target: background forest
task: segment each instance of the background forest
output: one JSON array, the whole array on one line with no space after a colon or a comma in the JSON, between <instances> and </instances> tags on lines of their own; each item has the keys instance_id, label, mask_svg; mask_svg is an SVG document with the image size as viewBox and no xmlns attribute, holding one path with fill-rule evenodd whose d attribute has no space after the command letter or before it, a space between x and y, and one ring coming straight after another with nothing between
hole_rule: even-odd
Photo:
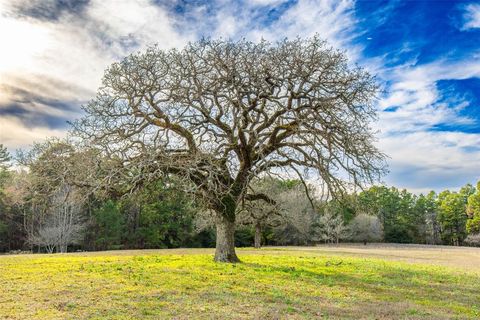
<instances>
[{"instance_id":1,"label":"background forest","mask_svg":"<svg viewBox=\"0 0 480 320\"><path fill-rule=\"evenodd\" d=\"M195 198L179 188L174 180L166 181L158 180L133 188L123 185L127 180L120 177L109 182L109 188L93 189L86 184L80 186L76 181L89 181L84 177L76 179L90 171L85 168L95 166L92 156L79 153L67 142L53 140L42 144L36 144L30 152L19 152L14 169L12 158L2 145L0 151L0 251L29 250L36 252L60 252L79 250L141 249L148 248L207 247L215 246L214 224L210 213L196 204ZM465 245L480 245L480 183L476 188L469 183L459 190L448 190L417 195L394 187L374 186L360 192L347 194L339 200L323 200L313 184L307 193L300 181L292 180L282 181L273 177L265 177L256 182L259 188L276 200L276 205L244 205L237 217L238 225L235 236L236 246L285 245L303 245L319 243L335 243L341 241ZM135 190L125 195L124 188Z\"/></svg>"}]
</instances>

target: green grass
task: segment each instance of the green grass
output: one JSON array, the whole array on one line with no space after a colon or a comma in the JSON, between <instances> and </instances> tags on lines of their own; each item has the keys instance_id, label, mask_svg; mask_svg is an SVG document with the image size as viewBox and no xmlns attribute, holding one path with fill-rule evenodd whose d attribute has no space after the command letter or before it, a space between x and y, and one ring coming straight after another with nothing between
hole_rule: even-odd
<instances>
[{"instance_id":1,"label":"green grass","mask_svg":"<svg viewBox=\"0 0 480 320\"><path fill-rule=\"evenodd\" d=\"M480 319L480 274L451 268L376 259L296 252L239 250L242 264L217 264L212 261L212 254L194 250L168 251L150 251L83 254L7 256L0 257L0 318L6 319L242 319Z\"/></svg>"}]
</instances>

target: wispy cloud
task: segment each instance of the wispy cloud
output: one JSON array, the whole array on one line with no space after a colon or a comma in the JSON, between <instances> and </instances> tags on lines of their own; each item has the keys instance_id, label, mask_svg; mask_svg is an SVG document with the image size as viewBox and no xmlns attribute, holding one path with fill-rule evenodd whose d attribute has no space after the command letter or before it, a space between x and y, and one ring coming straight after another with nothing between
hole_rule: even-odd
<instances>
[{"instance_id":1,"label":"wispy cloud","mask_svg":"<svg viewBox=\"0 0 480 320\"><path fill-rule=\"evenodd\" d=\"M306 37L318 34L336 48L349 49L347 53L352 56L357 54L356 46L350 42L356 35L354 30L356 21L354 9L355 7L355 2L350 0L342 0L338 1L332 0L320 1L306 0L297 2L271 23L261 26L248 32L249 36L254 40L259 40L261 37L269 40L277 40L285 38L294 38L300 36Z\"/></svg>"},{"instance_id":2,"label":"wispy cloud","mask_svg":"<svg viewBox=\"0 0 480 320\"><path fill-rule=\"evenodd\" d=\"M465 6L464 9L462 30L467 30L471 29L480 28L480 4L479 4L472 3Z\"/></svg>"},{"instance_id":3,"label":"wispy cloud","mask_svg":"<svg viewBox=\"0 0 480 320\"><path fill-rule=\"evenodd\" d=\"M62 137L66 136L66 131L61 129L54 129L44 126L31 126L23 124L20 118L12 116L0 116L0 131L1 143L12 151L13 151L19 148L27 148L35 141L39 141L43 138L48 137Z\"/></svg>"},{"instance_id":4,"label":"wispy cloud","mask_svg":"<svg viewBox=\"0 0 480 320\"><path fill-rule=\"evenodd\" d=\"M480 150L473 147L480 146L480 135L458 132L434 132L418 131L400 135L384 136L379 141L379 147L389 154L391 158L389 162L392 173L386 177L386 183L419 192L427 192L431 190L456 189L468 182L474 182L480 179L479 165L480 161Z\"/></svg>"},{"instance_id":5,"label":"wispy cloud","mask_svg":"<svg viewBox=\"0 0 480 320\"><path fill-rule=\"evenodd\" d=\"M475 124L478 120L460 114L460 110L469 104L468 97L446 97L437 89L437 82L441 80L464 79L475 77L480 77L480 61L456 61L452 62L439 60L433 63L422 65L404 65L384 69L382 77L391 83L385 95L378 105L382 111L394 107L394 112L383 112L381 125L386 133L393 133L410 132L430 129L437 125L445 123L466 125Z\"/></svg>"}]
</instances>

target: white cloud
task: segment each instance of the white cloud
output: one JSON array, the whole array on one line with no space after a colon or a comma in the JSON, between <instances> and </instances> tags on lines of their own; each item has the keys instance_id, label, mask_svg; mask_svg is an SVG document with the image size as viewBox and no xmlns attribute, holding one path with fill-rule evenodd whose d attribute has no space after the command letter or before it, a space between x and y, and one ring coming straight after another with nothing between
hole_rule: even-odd
<instances>
[{"instance_id":1,"label":"white cloud","mask_svg":"<svg viewBox=\"0 0 480 320\"><path fill-rule=\"evenodd\" d=\"M98 27L111 38L120 42L126 37L130 37L139 44L138 49L142 49L146 46L154 43L158 43L160 47L167 48L183 46L191 38L179 34L174 27L174 16L170 15L166 10L153 4L148 0L123 1L111 0L94 0L87 8L86 12L87 20L91 22L93 28L92 32L99 32ZM109 49L122 56L130 52L132 48L128 48L122 52L122 45Z\"/></svg>"},{"instance_id":2,"label":"white cloud","mask_svg":"<svg viewBox=\"0 0 480 320\"><path fill-rule=\"evenodd\" d=\"M0 105L10 107L14 104L20 104L27 113L21 113L22 120L6 115L0 115L1 126L0 141L12 148L21 147L50 135L65 135L64 130L51 130L38 121L27 128L25 123L37 114L54 116L73 119L78 116L80 103L90 99L99 85L104 69L111 63L136 50L141 50L150 44L157 43L162 47L166 48L183 46L189 39L175 31L173 18L163 9L147 0L126 1L104 0L92 0L81 13L61 12L56 19L39 19L25 15L19 15L18 10L21 6L38 5L46 6L46 10L54 10L53 1L33 2L19 0L15 1L0 0L0 41L3 45L0 51ZM30 102L31 97L47 101L69 101L77 104L77 110L61 110L51 107L46 103Z\"/></svg>"},{"instance_id":3,"label":"white cloud","mask_svg":"<svg viewBox=\"0 0 480 320\"><path fill-rule=\"evenodd\" d=\"M0 85L26 84L32 78L46 78L67 84L72 88L68 98L87 99L98 86L104 69L113 61L120 59L133 51L141 50L146 46L157 42L163 48L181 47L188 41L196 39L202 34L234 38L245 37L256 40L262 37L267 39L276 40L286 37L310 36L316 33L330 41L332 45L339 47L348 45L346 36L354 25L353 12L354 1L349 0L335 1L331 0L319 1L303 0L293 5L274 23L266 27L255 24L259 14L257 6L274 6L284 1L272 0L259 0L240 6L230 1L218 1L215 6L216 14L210 15L201 5L191 12L196 18L191 21L181 20L166 9L153 4L148 0L117 1L113 0L91 0L81 13L62 12L56 20L49 21L35 19L31 17L18 17L14 12L20 6L29 5L29 1L20 0L14 1L0 0L0 40L8 45L0 52ZM53 5L53 1L40 3ZM188 33L179 31L187 29ZM179 23L185 24L177 28ZM63 91L62 96L68 95Z\"/></svg>"},{"instance_id":4,"label":"white cloud","mask_svg":"<svg viewBox=\"0 0 480 320\"><path fill-rule=\"evenodd\" d=\"M463 22L462 30L467 30L476 28L480 28L480 4L475 4L471 3L473 4L469 4L464 7Z\"/></svg>"},{"instance_id":5,"label":"white cloud","mask_svg":"<svg viewBox=\"0 0 480 320\"><path fill-rule=\"evenodd\" d=\"M454 190L459 188L469 182L473 183L480 178L480 173L477 166L480 162L480 135L458 132L431 132L419 131L400 135L382 137L377 145L391 156L389 163L392 174L386 177L386 182L401 188L406 188L418 192L427 192L431 190L441 191L448 188Z\"/></svg>"},{"instance_id":6,"label":"white cloud","mask_svg":"<svg viewBox=\"0 0 480 320\"><path fill-rule=\"evenodd\" d=\"M188 25L181 25L183 29L191 31L197 35L209 35L215 38L219 37L236 39L243 38L254 41L264 40L277 41L285 38L308 37L317 34L335 48L346 49L349 56L356 59L362 47L352 45L350 40L357 36L354 28L357 21L354 14L355 0L300 0L281 9L277 8L286 0L262 0L250 1L240 4L236 1L220 0L210 2L214 10L207 11L205 7L199 6L196 12L189 13L190 21L183 21ZM268 8L276 9L278 16L272 18L266 15ZM195 29L190 25L193 20ZM200 34L199 30L204 33Z\"/></svg>"},{"instance_id":7,"label":"white cloud","mask_svg":"<svg viewBox=\"0 0 480 320\"><path fill-rule=\"evenodd\" d=\"M147 0L138 0L129 2L110 0L92 0L82 14L63 13L57 21L45 21L28 18L19 19L7 11L0 19L0 30L0 38L3 43L7 44L0 54L0 74L8 73L23 74L27 79L33 73L94 91L98 86L103 70L113 61L119 59L135 50L141 50L149 44L157 43L162 47L171 47L180 46L186 43L187 39L180 35L174 30L173 21L163 9L152 4Z\"/></svg>"},{"instance_id":8,"label":"white cloud","mask_svg":"<svg viewBox=\"0 0 480 320\"><path fill-rule=\"evenodd\" d=\"M391 107L398 108L393 112L384 112L380 114L381 120L380 125L385 133L400 132L409 132L428 129L443 123L470 125L475 123L474 119L459 115L459 111L468 105L469 101L461 97L441 103L438 101L442 98L442 93L438 92L436 82L440 80L459 80L474 77L480 77L480 63L475 61L467 62L463 61L451 63L447 61L437 61L430 64L418 66L405 65L385 70L381 76L392 82L387 94L378 104L381 110Z\"/></svg>"},{"instance_id":9,"label":"white cloud","mask_svg":"<svg viewBox=\"0 0 480 320\"><path fill-rule=\"evenodd\" d=\"M31 145L33 141L40 141L46 138L55 137L64 137L67 133L63 130L57 130L44 127L33 127L25 125L20 119L13 117L0 117L0 142L12 152L18 148L25 148Z\"/></svg>"},{"instance_id":10,"label":"white cloud","mask_svg":"<svg viewBox=\"0 0 480 320\"><path fill-rule=\"evenodd\" d=\"M453 61L439 60L432 63L418 66L409 64L383 70L381 77L392 82L385 97L378 102L381 110L395 106L394 112L380 112L380 118L375 127L381 131L378 146L391 157L389 162L391 174L385 178L387 183L406 188L416 192L427 192L432 189L439 191L447 188L456 189L468 182L474 182L479 179L478 166L480 162L480 134L459 132L431 131L435 126L442 125L457 126L467 125L471 126L478 125L478 120L459 113L471 103L466 96L445 97L437 90L437 80L460 80L480 76L480 64L476 59L468 61Z\"/></svg>"},{"instance_id":11,"label":"white cloud","mask_svg":"<svg viewBox=\"0 0 480 320\"><path fill-rule=\"evenodd\" d=\"M288 0L250 0L249 3L254 5L263 6L275 6L283 3L287 1Z\"/></svg>"},{"instance_id":12,"label":"white cloud","mask_svg":"<svg viewBox=\"0 0 480 320\"><path fill-rule=\"evenodd\" d=\"M35 64L35 57L39 55L48 47L50 35L49 27L12 18L0 17L0 41L3 45L0 51L0 73L11 71L15 71L19 68L32 68Z\"/></svg>"},{"instance_id":13,"label":"white cloud","mask_svg":"<svg viewBox=\"0 0 480 320\"><path fill-rule=\"evenodd\" d=\"M349 49L347 53L352 56L357 54L358 48L350 44L350 40L357 35L353 30L356 20L354 16L354 8L355 2L351 0L327 0L321 1L305 0L301 0L291 7L277 20L273 23L265 27L261 27L251 31L250 35L254 40L258 40L262 37L269 40L277 40L285 38L294 38L298 36L307 37L317 34L321 37L327 40L329 44L337 48Z\"/></svg>"},{"instance_id":14,"label":"white cloud","mask_svg":"<svg viewBox=\"0 0 480 320\"><path fill-rule=\"evenodd\" d=\"M216 37L224 38L226 39L230 38L234 38L238 33L239 28L241 23L232 15L228 15L222 16L222 14L217 14L219 18L218 21L217 27L214 33Z\"/></svg>"}]
</instances>

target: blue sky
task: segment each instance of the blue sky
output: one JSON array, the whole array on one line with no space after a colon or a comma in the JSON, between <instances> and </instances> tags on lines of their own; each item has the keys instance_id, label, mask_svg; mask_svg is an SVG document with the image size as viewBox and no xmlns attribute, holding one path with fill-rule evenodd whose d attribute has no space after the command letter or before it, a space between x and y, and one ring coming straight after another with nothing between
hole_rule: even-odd
<instances>
[{"instance_id":1,"label":"blue sky","mask_svg":"<svg viewBox=\"0 0 480 320\"><path fill-rule=\"evenodd\" d=\"M11 150L28 147L31 143L49 136L66 136L67 121L81 116L79 106L93 96L105 69L110 63L156 42L163 48L181 47L188 42L202 37L245 38L256 41L262 38L273 41L288 37L320 35L332 45L345 51L352 63L361 65L377 76L383 90L378 100L379 120L373 127L378 132L378 146L389 155L389 173L384 179L385 183L417 192L457 188L469 182L480 180L480 1L369 1L339 0L307 1L257 0L248 1L86 0L0 0L0 132L0 141Z\"/></svg>"}]
</instances>

